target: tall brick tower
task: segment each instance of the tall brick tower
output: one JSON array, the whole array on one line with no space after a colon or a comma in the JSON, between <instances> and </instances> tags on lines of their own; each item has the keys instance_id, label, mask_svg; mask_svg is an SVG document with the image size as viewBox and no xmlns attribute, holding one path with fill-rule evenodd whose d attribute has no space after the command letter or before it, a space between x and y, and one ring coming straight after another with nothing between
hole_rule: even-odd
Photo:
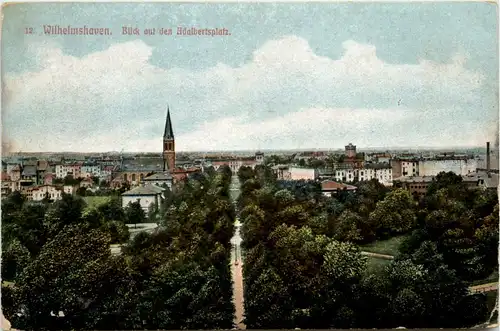
<instances>
[{"instance_id":1,"label":"tall brick tower","mask_svg":"<svg viewBox=\"0 0 500 331\"><path fill-rule=\"evenodd\" d=\"M175 166L175 141L172 126L169 109L168 107L163 140L163 171L170 171L174 170Z\"/></svg>"}]
</instances>

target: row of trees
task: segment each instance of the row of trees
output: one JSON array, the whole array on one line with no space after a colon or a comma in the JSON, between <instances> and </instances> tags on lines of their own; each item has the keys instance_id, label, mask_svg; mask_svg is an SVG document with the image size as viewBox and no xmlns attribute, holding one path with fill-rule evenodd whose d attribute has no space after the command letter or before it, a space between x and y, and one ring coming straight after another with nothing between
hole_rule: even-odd
<instances>
[{"instance_id":1,"label":"row of trees","mask_svg":"<svg viewBox=\"0 0 500 331\"><path fill-rule=\"evenodd\" d=\"M495 193L466 188L460 181L460 177L450 174L441 174L423 201L417 201L407 192L401 189L387 189L375 180L359 184L357 193L340 192L336 197L323 197L318 182L278 182L264 165L254 169L242 168L238 174L242 185L242 193L238 202L242 227L242 246L245 250L244 279L246 324L248 328L331 328L454 327L470 326L484 321L487 313L485 296L481 294L469 295L467 287L470 281L488 275L496 268L498 224L498 199ZM402 234L407 236L395 261L375 275L368 271L366 257L362 256L357 245Z\"/></svg>"},{"instance_id":2,"label":"row of trees","mask_svg":"<svg viewBox=\"0 0 500 331\"><path fill-rule=\"evenodd\" d=\"M168 192L166 201L160 206L159 228L152 233L141 232L129 240L125 223L130 222L136 209L133 205L123 209L113 200L96 208L86 208L81 198L65 195L62 200L49 204L25 202L15 194L2 201L2 279L10 281L2 284L2 311L15 328L27 330L84 329L175 329L232 328L234 310L232 298L230 267L230 240L233 230L234 211L227 197L231 173L228 167L218 172L200 176L182 183L172 192ZM114 242L123 242L122 253L117 255L111 253L110 244Z\"/></svg>"}]
</instances>

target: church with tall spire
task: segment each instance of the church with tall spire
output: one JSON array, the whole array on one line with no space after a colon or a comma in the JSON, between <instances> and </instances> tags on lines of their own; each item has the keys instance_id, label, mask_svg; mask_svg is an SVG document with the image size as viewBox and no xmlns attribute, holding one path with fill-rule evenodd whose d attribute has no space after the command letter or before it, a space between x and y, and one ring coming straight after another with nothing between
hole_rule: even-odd
<instances>
[{"instance_id":1,"label":"church with tall spire","mask_svg":"<svg viewBox=\"0 0 500 331\"><path fill-rule=\"evenodd\" d=\"M175 141L170 114L169 108L168 106L163 139L163 151L162 155L163 159L163 171L168 171L172 172L175 168Z\"/></svg>"}]
</instances>

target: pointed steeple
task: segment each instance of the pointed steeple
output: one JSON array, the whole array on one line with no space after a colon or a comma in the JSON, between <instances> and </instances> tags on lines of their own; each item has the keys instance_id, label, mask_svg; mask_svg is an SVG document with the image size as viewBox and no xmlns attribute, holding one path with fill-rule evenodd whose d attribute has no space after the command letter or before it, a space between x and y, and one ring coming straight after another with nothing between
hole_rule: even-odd
<instances>
[{"instance_id":1,"label":"pointed steeple","mask_svg":"<svg viewBox=\"0 0 500 331\"><path fill-rule=\"evenodd\" d=\"M167 112L167 116L165 126L164 134L163 138L166 139L174 139L173 129L172 128L172 124L170 116L169 108L168 106Z\"/></svg>"}]
</instances>

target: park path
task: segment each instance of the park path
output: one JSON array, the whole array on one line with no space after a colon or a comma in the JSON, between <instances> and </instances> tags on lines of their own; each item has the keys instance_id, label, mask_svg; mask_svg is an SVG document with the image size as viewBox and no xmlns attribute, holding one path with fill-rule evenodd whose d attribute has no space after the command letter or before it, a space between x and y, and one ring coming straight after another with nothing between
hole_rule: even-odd
<instances>
[{"instance_id":1,"label":"park path","mask_svg":"<svg viewBox=\"0 0 500 331\"><path fill-rule=\"evenodd\" d=\"M498 282L492 282L494 283L490 283L478 285L470 287L469 288L469 289L471 293L488 292L498 290Z\"/></svg>"},{"instance_id":2,"label":"park path","mask_svg":"<svg viewBox=\"0 0 500 331\"><path fill-rule=\"evenodd\" d=\"M235 308L235 316L234 323L238 329L247 329L243 322L244 317L243 286L242 264L241 257L238 250L236 251L234 261L231 268L232 272L233 284L233 301Z\"/></svg>"},{"instance_id":3,"label":"park path","mask_svg":"<svg viewBox=\"0 0 500 331\"><path fill-rule=\"evenodd\" d=\"M231 263L231 269L233 285L233 303L235 307L235 311L234 324L237 329L247 329L243 322L244 316L244 299L242 266L243 262L241 256L241 249L240 224L238 218L235 221L235 233L231 239L232 249L233 249ZM235 204L236 200L240 193L239 189L240 185L238 178L234 173L231 180L230 195L233 203Z\"/></svg>"},{"instance_id":4,"label":"park path","mask_svg":"<svg viewBox=\"0 0 500 331\"><path fill-rule=\"evenodd\" d=\"M390 255L376 253L363 251L362 250L361 254L367 256L383 259L389 260L393 260L394 258L394 256Z\"/></svg>"}]
</instances>

